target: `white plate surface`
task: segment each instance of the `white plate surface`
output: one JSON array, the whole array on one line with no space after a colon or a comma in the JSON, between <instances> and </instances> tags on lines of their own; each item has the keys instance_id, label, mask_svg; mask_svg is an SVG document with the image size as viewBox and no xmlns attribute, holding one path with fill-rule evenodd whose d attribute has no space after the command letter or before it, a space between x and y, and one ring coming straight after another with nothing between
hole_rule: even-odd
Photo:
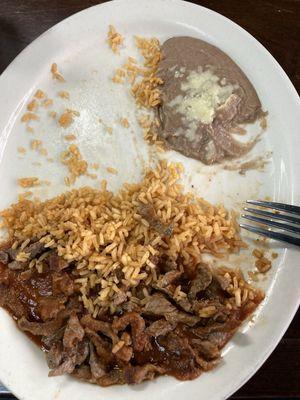
<instances>
[{"instance_id":1,"label":"white plate surface","mask_svg":"<svg viewBox=\"0 0 300 400\"><path fill-rule=\"evenodd\" d=\"M299 154L300 140L298 133L300 118L299 99L294 88L281 68L268 52L250 35L231 21L207 9L177 0L118 0L90 8L67 19L49 30L24 50L0 77L0 210L17 200L18 191L16 179L22 176L36 176L52 182L52 186L43 186L35 192L44 199L65 190L63 178L67 173L58 161L59 154L66 146L63 136L71 131L78 136L78 144L85 158L100 164L99 177L109 179L109 187L114 191L125 181L137 181L152 152L144 142L136 120L136 109L127 87L114 84L110 81L114 68L121 66L128 55L137 55L132 35L154 36L162 40L178 35L188 35L201 38L221 48L242 68L256 88L265 110L269 111L268 128L261 143L255 148L254 155L268 150L274 153L265 172L250 171L245 178L232 171L223 171L218 167L207 167L173 152L164 155L170 160L180 160L186 167L184 182L187 188L214 203L223 202L226 206L238 210L245 199L269 196L276 201L300 204L300 187L297 175L300 170ZM227 398L251 377L273 350L287 328L299 304L300 292L299 252L294 248L286 248L272 242L271 246L280 254L270 273L260 284L266 292L266 299L252 320L245 325L223 352L224 357L220 367L191 382L181 382L168 377L133 387L121 386L102 388L80 382L68 377L49 378L43 354L20 332L5 311L0 310L0 379L22 400L77 400L85 398L96 400L164 399L167 394L175 400L188 396L190 400L201 398L212 400ZM31 124L35 129L35 134L28 133L20 120L28 102L37 88L43 89L54 102L52 109L60 113L66 107L78 110L81 114L67 132L47 116L48 110L39 111L40 121ZM18 146L28 147L31 139L41 139L56 162L48 164L43 157L29 151L22 157L17 151ZM125 36L125 47L118 56L113 54L105 42L109 23ZM57 63L67 82L62 84L52 79L49 70L53 62ZM244 270L250 270L251 262L246 252L232 260ZM69 90L72 99L67 103L57 96L58 90ZM132 125L130 129L121 128L118 120L126 116ZM76 185L99 185L99 180L95 181L80 178ZM116 176L106 174L106 166L112 166L122 171ZM110 136L99 122L99 118L114 129ZM43 163L39 168L32 161Z\"/></svg>"}]
</instances>

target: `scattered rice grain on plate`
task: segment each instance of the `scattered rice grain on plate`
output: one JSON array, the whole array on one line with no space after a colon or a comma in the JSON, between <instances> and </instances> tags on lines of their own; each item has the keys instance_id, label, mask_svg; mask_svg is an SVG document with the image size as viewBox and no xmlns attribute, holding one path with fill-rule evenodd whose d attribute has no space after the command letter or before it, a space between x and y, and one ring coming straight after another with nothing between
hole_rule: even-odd
<instances>
[{"instance_id":1,"label":"scattered rice grain on plate","mask_svg":"<svg viewBox=\"0 0 300 400\"><path fill-rule=\"evenodd\" d=\"M58 94L58 96L64 99L70 100L68 99L70 99L70 95L68 91L59 91Z\"/></svg>"},{"instance_id":2,"label":"scattered rice grain on plate","mask_svg":"<svg viewBox=\"0 0 300 400\"><path fill-rule=\"evenodd\" d=\"M26 154L26 149L23 147L18 147L17 149L20 154Z\"/></svg>"},{"instance_id":3,"label":"scattered rice grain on plate","mask_svg":"<svg viewBox=\"0 0 300 400\"><path fill-rule=\"evenodd\" d=\"M152 115L147 114L143 114L138 117L138 122L142 130L145 141L149 143L151 145L155 145L158 151L163 152L165 151L167 147L164 141L160 138L159 138L157 130L158 122Z\"/></svg>"},{"instance_id":4,"label":"scattered rice grain on plate","mask_svg":"<svg viewBox=\"0 0 300 400\"><path fill-rule=\"evenodd\" d=\"M64 136L65 140L69 141L73 141L76 140L76 136L73 134L69 134Z\"/></svg>"},{"instance_id":5,"label":"scattered rice grain on plate","mask_svg":"<svg viewBox=\"0 0 300 400\"><path fill-rule=\"evenodd\" d=\"M117 68L112 78L113 83L122 84L126 81L124 79L126 75L125 71L123 69Z\"/></svg>"},{"instance_id":6,"label":"scattered rice grain on plate","mask_svg":"<svg viewBox=\"0 0 300 400\"><path fill-rule=\"evenodd\" d=\"M146 107L147 108L157 107L160 103L160 93L159 86L163 84L162 79L156 76L158 66L161 56L160 43L158 39L154 38L147 39L140 37L136 37L136 45L144 58L144 66L147 70L142 73L143 76L141 80L133 85L131 90L133 95L135 98L137 105Z\"/></svg>"},{"instance_id":7,"label":"scattered rice grain on plate","mask_svg":"<svg viewBox=\"0 0 300 400\"><path fill-rule=\"evenodd\" d=\"M118 170L114 169L116 168L111 167L107 167L106 170L107 172L112 174L117 175L118 174Z\"/></svg>"},{"instance_id":8,"label":"scattered rice grain on plate","mask_svg":"<svg viewBox=\"0 0 300 400\"><path fill-rule=\"evenodd\" d=\"M38 89L35 94L34 97L38 99L44 99L46 96L44 92L42 90Z\"/></svg>"},{"instance_id":9,"label":"scattered rice grain on plate","mask_svg":"<svg viewBox=\"0 0 300 400\"><path fill-rule=\"evenodd\" d=\"M79 149L75 144L71 144L67 150L62 152L60 156L61 163L67 166L69 172L69 176L65 177L65 182L67 186L73 185L78 177L87 173L88 163L83 159Z\"/></svg>"},{"instance_id":10,"label":"scattered rice grain on plate","mask_svg":"<svg viewBox=\"0 0 300 400\"><path fill-rule=\"evenodd\" d=\"M130 124L127 118L121 118L120 120L120 124L125 128L129 128L130 126Z\"/></svg>"},{"instance_id":11,"label":"scattered rice grain on plate","mask_svg":"<svg viewBox=\"0 0 300 400\"><path fill-rule=\"evenodd\" d=\"M19 186L24 187L22 188L27 188L37 186L41 183L40 182L39 178L35 177L29 177L25 178L19 178L18 181Z\"/></svg>"},{"instance_id":12,"label":"scattered rice grain on plate","mask_svg":"<svg viewBox=\"0 0 300 400\"><path fill-rule=\"evenodd\" d=\"M255 262L255 266L260 273L265 273L270 270L272 266L272 262L264 256L260 258Z\"/></svg>"},{"instance_id":13,"label":"scattered rice grain on plate","mask_svg":"<svg viewBox=\"0 0 300 400\"><path fill-rule=\"evenodd\" d=\"M61 115L58 120L59 125L62 127L66 129L68 127L74 122L74 116L78 116L80 115L78 111L73 110L69 109L66 109Z\"/></svg>"},{"instance_id":14,"label":"scattered rice grain on plate","mask_svg":"<svg viewBox=\"0 0 300 400\"><path fill-rule=\"evenodd\" d=\"M38 106L38 102L34 99L28 103L27 106L27 110L32 112L37 110Z\"/></svg>"},{"instance_id":15,"label":"scattered rice grain on plate","mask_svg":"<svg viewBox=\"0 0 300 400\"><path fill-rule=\"evenodd\" d=\"M36 114L31 112L28 112L24 114L23 115L21 119L21 122L26 122L39 120L39 118Z\"/></svg>"},{"instance_id":16,"label":"scattered rice grain on plate","mask_svg":"<svg viewBox=\"0 0 300 400\"><path fill-rule=\"evenodd\" d=\"M109 28L107 36L107 41L110 47L114 53L119 53L119 49L122 44L123 44L124 40L124 39L121 34L119 34L116 30L114 26L110 25L109 24Z\"/></svg>"},{"instance_id":17,"label":"scattered rice grain on plate","mask_svg":"<svg viewBox=\"0 0 300 400\"><path fill-rule=\"evenodd\" d=\"M53 63L51 66L50 70L52 74L53 79L55 79L61 82L65 82L65 80L61 73L58 71L58 67L56 63Z\"/></svg>"}]
</instances>

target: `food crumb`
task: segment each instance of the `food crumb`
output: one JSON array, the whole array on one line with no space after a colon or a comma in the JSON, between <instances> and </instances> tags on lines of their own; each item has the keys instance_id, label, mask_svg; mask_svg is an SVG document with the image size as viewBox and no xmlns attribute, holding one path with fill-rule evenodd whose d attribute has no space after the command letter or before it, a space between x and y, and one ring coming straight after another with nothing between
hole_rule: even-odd
<instances>
[{"instance_id":1,"label":"food crumb","mask_svg":"<svg viewBox=\"0 0 300 400\"><path fill-rule=\"evenodd\" d=\"M54 62L51 66L51 69L52 77L57 80L61 82L65 82L65 79L64 78L58 70L57 64L55 63Z\"/></svg>"},{"instance_id":2,"label":"food crumb","mask_svg":"<svg viewBox=\"0 0 300 400\"><path fill-rule=\"evenodd\" d=\"M128 118L121 118L120 121L121 125L126 128L129 128L130 125L128 120L126 119Z\"/></svg>"},{"instance_id":3,"label":"food crumb","mask_svg":"<svg viewBox=\"0 0 300 400\"><path fill-rule=\"evenodd\" d=\"M38 107L38 103L34 98L32 101L27 104L27 110L30 111L36 111Z\"/></svg>"},{"instance_id":4,"label":"food crumb","mask_svg":"<svg viewBox=\"0 0 300 400\"><path fill-rule=\"evenodd\" d=\"M21 119L21 122L28 122L34 120L39 120L39 117L35 114L31 112L28 112L24 114Z\"/></svg>"},{"instance_id":5,"label":"food crumb","mask_svg":"<svg viewBox=\"0 0 300 400\"><path fill-rule=\"evenodd\" d=\"M40 182L39 178L35 177L29 177L27 178L22 178L18 179L18 183L20 187L27 188L37 186L41 183Z\"/></svg>"},{"instance_id":6,"label":"food crumb","mask_svg":"<svg viewBox=\"0 0 300 400\"><path fill-rule=\"evenodd\" d=\"M64 99L70 100L68 99L70 99L70 95L69 92L65 91L59 91L58 94L58 96Z\"/></svg>"},{"instance_id":7,"label":"food crumb","mask_svg":"<svg viewBox=\"0 0 300 400\"><path fill-rule=\"evenodd\" d=\"M112 134L113 130L113 128L108 126L106 126L105 129L109 134Z\"/></svg>"},{"instance_id":8,"label":"food crumb","mask_svg":"<svg viewBox=\"0 0 300 400\"><path fill-rule=\"evenodd\" d=\"M111 167L107 167L106 170L107 172L112 174L117 175L118 173L118 172L115 168Z\"/></svg>"},{"instance_id":9,"label":"food crumb","mask_svg":"<svg viewBox=\"0 0 300 400\"><path fill-rule=\"evenodd\" d=\"M41 99L45 98L45 94L42 90L38 89L35 94L34 97L40 99Z\"/></svg>"},{"instance_id":10,"label":"food crumb","mask_svg":"<svg viewBox=\"0 0 300 400\"><path fill-rule=\"evenodd\" d=\"M110 47L114 53L119 53L119 48L123 43L124 39L121 34L119 34L116 30L114 26L110 25L109 24L109 28L107 37L107 41Z\"/></svg>"},{"instance_id":11,"label":"food crumb","mask_svg":"<svg viewBox=\"0 0 300 400\"><path fill-rule=\"evenodd\" d=\"M64 136L65 140L70 141L76 140L76 136L73 134L69 134Z\"/></svg>"},{"instance_id":12,"label":"food crumb","mask_svg":"<svg viewBox=\"0 0 300 400\"><path fill-rule=\"evenodd\" d=\"M277 259L278 257L278 253L274 252L271 254L272 259Z\"/></svg>"},{"instance_id":13,"label":"food crumb","mask_svg":"<svg viewBox=\"0 0 300 400\"><path fill-rule=\"evenodd\" d=\"M20 154L26 154L26 149L23 147L18 147L18 149L17 149Z\"/></svg>"},{"instance_id":14,"label":"food crumb","mask_svg":"<svg viewBox=\"0 0 300 400\"><path fill-rule=\"evenodd\" d=\"M51 163L55 161L54 160L53 158L47 158L47 161Z\"/></svg>"}]
</instances>

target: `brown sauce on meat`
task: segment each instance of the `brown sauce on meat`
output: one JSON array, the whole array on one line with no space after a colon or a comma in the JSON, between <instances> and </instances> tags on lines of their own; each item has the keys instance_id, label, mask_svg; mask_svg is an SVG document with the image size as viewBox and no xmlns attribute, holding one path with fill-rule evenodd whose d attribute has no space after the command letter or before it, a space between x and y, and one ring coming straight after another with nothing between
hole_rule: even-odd
<instances>
[{"instance_id":1,"label":"brown sauce on meat","mask_svg":"<svg viewBox=\"0 0 300 400\"><path fill-rule=\"evenodd\" d=\"M112 315L107 309L97 320L84 311L73 283L75 276L67 269L61 270L61 260L53 253L45 258L44 272L38 272L35 268L23 270L11 270L8 265L0 263L0 305L8 311L16 322L19 328L45 352L51 376L69 373L80 379L103 386L128 383L139 383L163 374L170 375L182 380L194 379L202 373L215 367L220 358L220 351L236 331L244 319L252 313L263 298L261 294L255 294L252 301L237 309L231 311L226 309L225 304L232 297L226 290L226 282L215 276L208 266L200 264L183 272L174 261L163 259L158 264L159 276L157 282L148 287L149 297L144 307L138 300L131 304L132 299L120 305ZM184 302L172 296L178 284L188 294ZM202 308L217 308L211 316L200 317ZM141 296L138 289L135 294Z\"/></svg>"}]
</instances>

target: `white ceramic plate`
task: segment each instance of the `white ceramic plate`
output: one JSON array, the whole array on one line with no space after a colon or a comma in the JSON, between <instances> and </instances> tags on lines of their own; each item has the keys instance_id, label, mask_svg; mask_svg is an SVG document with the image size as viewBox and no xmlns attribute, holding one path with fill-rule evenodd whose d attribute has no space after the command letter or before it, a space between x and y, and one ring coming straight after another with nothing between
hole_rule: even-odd
<instances>
[{"instance_id":1,"label":"white ceramic plate","mask_svg":"<svg viewBox=\"0 0 300 400\"><path fill-rule=\"evenodd\" d=\"M300 186L297 178L300 168L298 127L300 123L300 109L298 96L284 72L268 52L250 35L234 23L218 14L204 8L176 0L117 0L112 2L90 8L69 18L49 30L24 50L1 76L0 81L0 195L0 209L15 200L18 193L16 179L21 176L38 176L42 179L51 179L52 186L41 187L36 193L44 198L65 190L63 179L66 172L57 160L59 152L66 146L62 136L72 131L77 134L79 147L86 158L101 165L98 176L109 179L110 187L115 191L123 181L136 181L152 152L144 142L136 122L134 103L128 92L128 88L113 84L110 80L114 68L120 66L128 55L135 55L132 35L155 36L162 40L175 35L189 35L201 38L221 48L243 69L256 88L264 108L269 111L269 125L263 140L253 152L274 151L271 161L265 173L251 171L244 178L231 171L223 171L217 167L207 167L172 152L165 154L168 158L182 161L186 166L185 186L213 202L222 201L226 206L237 208L249 197L258 198L267 195L276 201L300 203ZM266 299L251 322L245 325L223 352L223 362L218 368L191 382L181 382L171 378L163 378L134 387L118 386L105 389L79 382L69 377L49 378L43 354L20 332L5 311L0 310L0 379L22 400L110 399L164 399L166 395L175 399L184 398L214 400L227 398L250 378L271 353L287 328L298 306L300 295L299 254L295 248L286 248L272 243L279 256L271 272L261 285L266 291ZM80 111L80 116L66 133L55 121L47 116L48 110L39 111L40 121L32 124L36 134L27 133L20 119L29 100L37 88L44 90L54 101L53 110L61 112L66 106ZM113 24L126 38L125 47L119 56L113 54L105 42L108 24ZM50 164L41 156L29 151L22 157L16 150L18 146L28 147L32 138L43 140L55 162ZM57 62L66 80L65 84L52 80L49 70L52 62ZM252 266L246 253L234 259L245 271ZM58 98L58 90L67 90L72 94L69 103ZM117 176L107 175L104 166L114 166L122 172ZM120 127L119 117L127 117L132 124L129 130ZM110 136L99 123L99 118L114 129ZM80 179L76 186L84 184L97 185L96 181ZM32 164L32 160L43 163L40 167Z\"/></svg>"}]
</instances>

